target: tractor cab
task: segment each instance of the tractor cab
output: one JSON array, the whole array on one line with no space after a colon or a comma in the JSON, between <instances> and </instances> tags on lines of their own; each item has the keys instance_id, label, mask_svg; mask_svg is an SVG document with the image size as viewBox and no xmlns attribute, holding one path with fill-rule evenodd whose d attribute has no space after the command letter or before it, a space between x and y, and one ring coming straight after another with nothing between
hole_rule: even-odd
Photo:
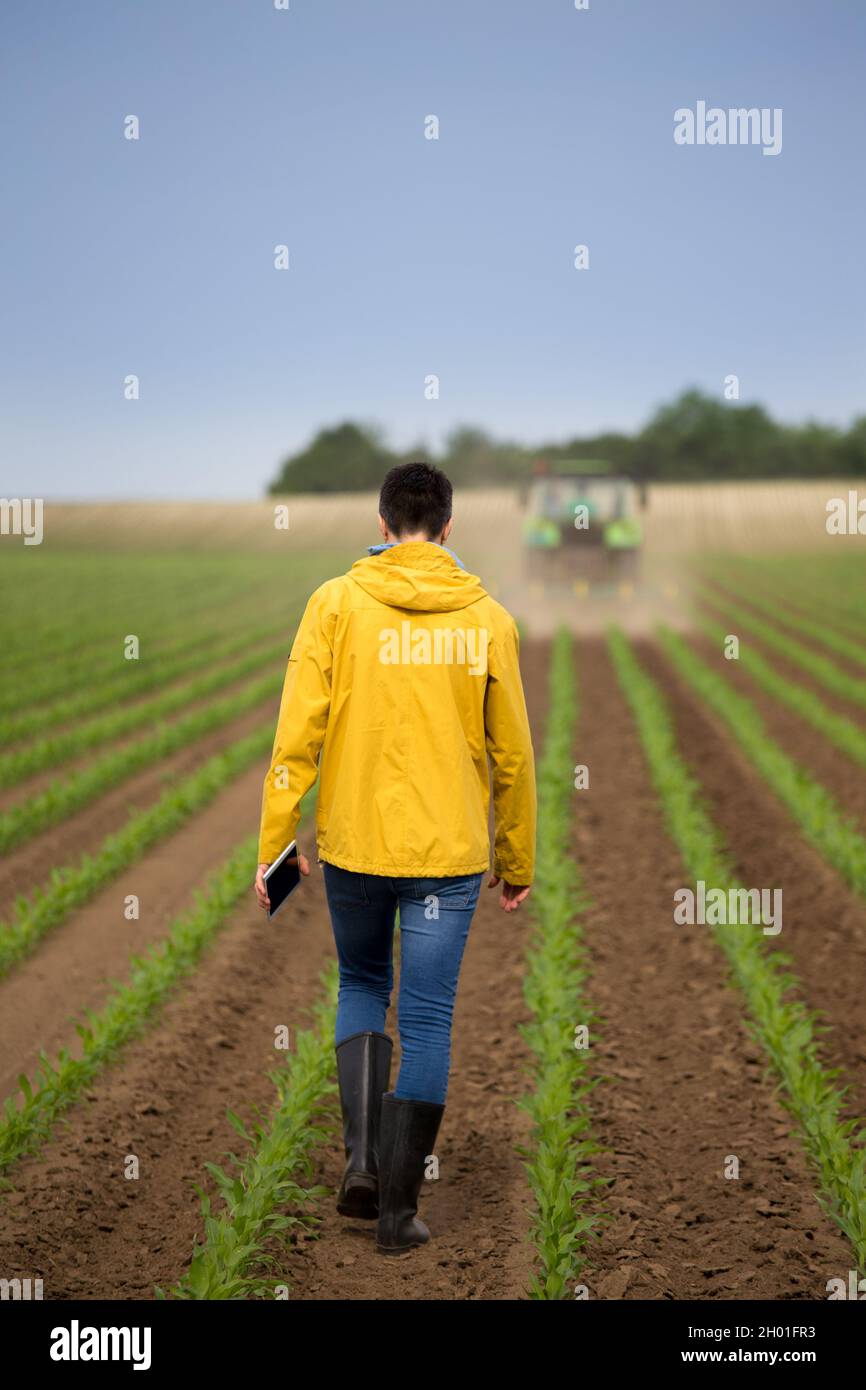
<instances>
[{"instance_id":1,"label":"tractor cab","mask_svg":"<svg viewBox=\"0 0 866 1390\"><path fill-rule=\"evenodd\" d=\"M612 471L604 461L577 460L560 462L552 467L538 463L527 493L523 537L528 573L536 578L615 580L636 575L643 536L637 513L644 504L643 491L633 477Z\"/></svg>"}]
</instances>

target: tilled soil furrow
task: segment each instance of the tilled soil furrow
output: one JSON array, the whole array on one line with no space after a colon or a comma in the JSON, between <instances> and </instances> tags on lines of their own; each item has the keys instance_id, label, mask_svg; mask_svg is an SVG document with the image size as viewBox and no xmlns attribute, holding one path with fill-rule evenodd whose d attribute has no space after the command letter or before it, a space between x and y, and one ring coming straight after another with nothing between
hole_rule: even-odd
<instances>
[{"instance_id":1,"label":"tilled soil furrow","mask_svg":"<svg viewBox=\"0 0 866 1390\"><path fill-rule=\"evenodd\" d=\"M271 668L276 680L284 668L284 662L276 664L271 660L252 676L248 674L225 686L215 693L193 699L171 713L149 720L138 727L119 736L110 736L72 758L66 759L52 768L44 769L0 791L0 812L5 812L15 805L30 800L46 790L52 783L88 769L98 760L110 753L115 754L128 750L153 733L157 726L170 728L210 707L217 700L230 699L240 694L255 681L262 679ZM224 731L220 728L220 747L226 743Z\"/></svg>"},{"instance_id":2,"label":"tilled soil furrow","mask_svg":"<svg viewBox=\"0 0 866 1390\"><path fill-rule=\"evenodd\" d=\"M589 766L590 789L577 793L576 847L591 904L584 917L591 964L586 992L602 1016L592 1053L594 1073L609 1078L592 1092L593 1131L610 1152L598 1159L598 1170L614 1181L600 1198L614 1218L596 1246L590 1246L585 1280L593 1297L677 1299L799 1299L824 1297L826 1280L850 1269L850 1246L822 1212L790 1119L778 1102L762 1051L746 1032L740 996L728 985L724 960L707 927L684 928L673 923L673 893L685 884L685 868L666 830L633 723L603 644L585 641L578 651L581 712L577 761ZM740 1160L739 1178L724 1177L731 1155ZM710 757L720 753L717 731Z\"/></svg>"},{"instance_id":3,"label":"tilled soil furrow","mask_svg":"<svg viewBox=\"0 0 866 1390\"><path fill-rule=\"evenodd\" d=\"M757 633L748 628L740 628L735 619L722 608L699 608L701 617L706 617L732 635L738 636L741 646L748 645L790 683L801 686L815 695L832 710L862 728L866 727L866 706L834 692L815 675L768 643ZM830 650L811 643L815 654L841 669L844 675L866 682L866 669L854 665ZM780 628L779 633L799 641L799 637ZM714 640L708 637L711 647ZM803 645L810 645L803 639Z\"/></svg>"},{"instance_id":4,"label":"tilled soil furrow","mask_svg":"<svg viewBox=\"0 0 866 1390\"><path fill-rule=\"evenodd\" d=\"M822 1054L829 1066L843 1068L838 1084L850 1086L846 1105L852 1117L866 1116L866 997L862 985L866 974L866 904L845 886L837 873L804 838L796 822L752 766L724 725L699 701L654 645L644 644L639 657L663 689L672 710L683 753L702 787L709 811L729 847L742 886L749 888L782 889L782 932L765 936L767 943L788 953L810 1006L822 1012L832 1029L822 1040ZM797 757L795 745L788 750Z\"/></svg>"},{"instance_id":5,"label":"tilled soil furrow","mask_svg":"<svg viewBox=\"0 0 866 1390\"><path fill-rule=\"evenodd\" d=\"M81 1020L85 1010L99 1009L115 981L127 979L130 957L165 936L172 919L192 905L193 893L224 860L239 841L241 828L255 825L260 809L263 769L255 766L219 794L213 802L100 891L93 900L47 934L33 954L20 962L0 984L0 1099L14 1091L19 1073L32 1074L42 1047L53 1058L62 1045L77 1053L78 1041L71 1020ZM125 898L133 893L139 900L139 920L127 920L124 915Z\"/></svg>"},{"instance_id":6,"label":"tilled soil furrow","mask_svg":"<svg viewBox=\"0 0 866 1390\"><path fill-rule=\"evenodd\" d=\"M207 760L276 717L278 699L264 702L230 723L191 743L169 757L155 762L145 771L125 780L57 825L51 827L4 855L0 871L0 917L7 917L17 893L28 895L48 878L52 867L76 863L82 854L95 852L105 837L118 829L132 811L144 809L158 801L166 787L197 771ZM260 771L260 782L265 778L264 762Z\"/></svg>"},{"instance_id":7,"label":"tilled soil furrow","mask_svg":"<svg viewBox=\"0 0 866 1390\"><path fill-rule=\"evenodd\" d=\"M214 1189L203 1165L244 1147L225 1115L229 1107L249 1123L256 1107L269 1109L276 1097L268 1075L286 1055L274 1048L275 1028L288 1024L292 1043L297 1028L309 1025L309 1009L319 994L318 976L333 953L320 871L315 869L293 902L292 912L269 922L250 897L234 914L195 972L166 1005L154 1029L126 1049L118 1064L105 1072L38 1159L25 1159L10 1174L15 1189L0 1199L0 1266L9 1277L43 1277L45 1299L137 1299L153 1297L154 1285L171 1286L188 1265L194 1237L201 1239L203 1225L195 1186ZM139 1160L140 1176L131 1180L124 1175L131 1154Z\"/></svg>"},{"instance_id":8,"label":"tilled soil furrow","mask_svg":"<svg viewBox=\"0 0 866 1390\"><path fill-rule=\"evenodd\" d=\"M844 813L857 822L861 834L866 835L866 769L853 761L813 725L767 692L741 663L735 660L727 661L708 638L696 638L691 643L699 657L719 675L730 682L734 689L753 703L759 712L771 738L832 795Z\"/></svg>"}]
</instances>

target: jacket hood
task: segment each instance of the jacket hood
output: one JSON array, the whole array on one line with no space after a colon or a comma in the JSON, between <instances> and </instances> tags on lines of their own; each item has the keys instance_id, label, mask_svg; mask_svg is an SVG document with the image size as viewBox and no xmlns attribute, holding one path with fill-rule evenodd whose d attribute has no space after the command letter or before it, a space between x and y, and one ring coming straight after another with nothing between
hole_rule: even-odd
<instances>
[{"instance_id":1,"label":"jacket hood","mask_svg":"<svg viewBox=\"0 0 866 1390\"><path fill-rule=\"evenodd\" d=\"M478 577L461 568L446 550L429 542L412 542L397 545L380 553L357 560L348 573L371 597L391 607L424 612L449 612L463 609L487 595Z\"/></svg>"}]
</instances>

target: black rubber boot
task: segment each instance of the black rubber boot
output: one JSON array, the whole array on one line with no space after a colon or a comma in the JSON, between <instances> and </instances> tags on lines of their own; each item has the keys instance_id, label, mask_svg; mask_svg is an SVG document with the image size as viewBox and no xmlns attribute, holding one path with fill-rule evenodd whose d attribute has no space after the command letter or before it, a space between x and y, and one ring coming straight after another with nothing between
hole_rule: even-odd
<instances>
[{"instance_id":1,"label":"black rubber boot","mask_svg":"<svg viewBox=\"0 0 866 1390\"><path fill-rule=\"evenodd\" d=\"M425 1160L432 1155L445 1105L424 1101L398 1099L391 1091L382 1097L380 1140L379 1220L377 1232L377 1250L384 1254L400 1254L428 1241L430 1237L429 1229L416 1215L418 1198L424 1177Z\"/></svg>"},{"instance_id":2,"label":"black rubber boot","mask_svg":"<svg viewBox=\"0 0 866 1390\"><path fill-rule=\"evenodd\" d=\"M344 1216L372 1220L378 1217L379 1126L382 1096L389 1086L393 1043L384 1033L368 1031L351 1035L335 1047L343 1122L344 1145L347 1161L337 1201L337 1211Z\"/></svg>"}]
</instances>

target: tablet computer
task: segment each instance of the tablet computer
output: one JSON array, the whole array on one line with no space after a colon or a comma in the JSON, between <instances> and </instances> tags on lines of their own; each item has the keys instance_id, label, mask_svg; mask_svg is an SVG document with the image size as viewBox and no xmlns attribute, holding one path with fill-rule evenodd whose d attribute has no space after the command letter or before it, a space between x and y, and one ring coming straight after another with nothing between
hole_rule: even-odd
<instances>
[{"instance_id":1,"label":"tablet computer","mask_svg":"<svg viewBox=\"0 0 866 1390\"><path fill-rule=\"evenodd\" d=\"M268 868L263 875L270 905L267 917L273 918L300 883L299 857L296 842L292 842Z\"/></svg>"}]
</instances>

